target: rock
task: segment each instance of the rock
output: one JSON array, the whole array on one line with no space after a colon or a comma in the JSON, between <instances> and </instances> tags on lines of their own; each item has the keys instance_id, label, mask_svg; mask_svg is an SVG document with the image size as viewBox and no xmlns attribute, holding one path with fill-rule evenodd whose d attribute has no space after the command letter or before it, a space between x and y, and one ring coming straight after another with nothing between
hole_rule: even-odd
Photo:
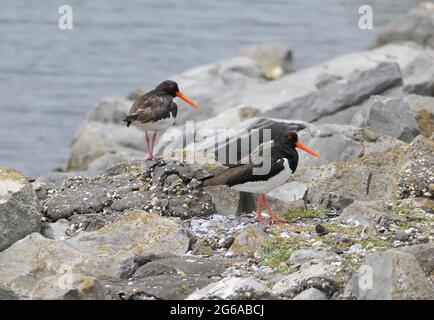
<instances>
[{"instance_id":1,"label":"rock","mask_svg":"<svg viewBox=\"0 0 434 320\"><path fill-rule=\"evenodd\" d=\"M303 96L281 104L264 113L262 116L283 119L295 119L310 122L314 122L323 117L334 114L346 108L359 104L372 95L380 93L388 89L402 84L402 79L398 64L391 62L383 62L378 64L375 68L365 71L356 70L350 74L346 80L338 81L323 88Z\"/></svg>"},{"instance_id":2,"label":"rock","mask_svg":"<svg viewBox=\"0 0 434 320\"><path fill-rule=\"evenodd\" d=\"M226 268L218 261L214 260L206 260L195 257L189 256L187 257L181 257L158 259L150 262L140 267L130 279L110 283L112 293L116 296L120 296L124 299L184 299L197 290L217 280Z\"/></svg>"},{"instance_id":3,"label":"rock","mask_svg":"<svg viewBox=\"0 0 434 320\"><path fill-rule=\"evenodd\" d=\"M96 278L79 274L72 274L70 275L62 275L50 276L41 280L33 290L30 295L32 300L104 300L108 298L108 293L102 285Z\"/></svg>"},{"instance_id":4,"label":"rock","mask_svg":"<svg viewBox=\"0 0 434 320\"><path fill-rule=\"evenodd\" d=\"M403 221L403 218L394 213L386 211L381 206L378 202L369 202L357 201L344 209L340 217L341 220L346 223L356 223L361 225L367 227L373 226L374 227L378 225L383 226L388 226L392 222L396 222Z\"/></svg>"},{"instance_id":5,"label":"rock","mask_svg":"<svg viewBox=\"0 0 434 320\"><path fill-rule=\"evenodd\" d=\"M334 272L334 268L330 265L326 265L325 263L320 263L318 264L313 264L301 269L298 271L290 274L275 283L272 289L272 293L279 296L283 296L292 298L296 294L302 290L299 289L303 287L309 279L319 277L325 277L329 274Z\"/></svg>"},{"instance_id":6,"label":"rock","mask_svg":"<svg viewBox=\"0 0 434 320\"><path fill-rule=\"evenodd\" d=\"M402 173L399 180L399 198L416 197L424 196L430 189L430 184L434 183L434 140L426 138L422 136L418 136L412 142L406 152L405 162L401 170Z\"/></svg>"},{"instance_id":7,"label":"rock","mask_svg":"<svg viewBox=\"0 0 434 320\"><path fill-rule=\"evenodd\" d=\"M380 46L389 43L396 42L413 41L425 46L434 48L434 4L431 2L423 2L405 14L398 17L390 22L378 36L375 45Z\"/></svg>"},{"instance_id":8,"label":"rock","mask_svg":"<svg viewBox=\"0 0 434 320\"><path fill-rule=\"evenodd\" d=\"M247 57L252 59L256 61L258 65L261 69L265 77L272 80L280 78L284 74L293 71L292 62L292 52L286 45L277 43L271 43L269 44L265 44L253 45L241 48L238 55Z\"/></svg>"},{"instance_id":9,"label":"rock","mask_svg":"<svg viewBox=\"0 0 434 320\"><path fill-rule=\"evenodd\" d=\"M81 233L74 237L63 241L47 239L35 232L11 246L0 254L0 288L13 293L20 298L28 299L32 298L34 288L38 288L38 292L52 292L53 281L47 281L47 277L56 277L63 275L68 279L78 274L89 275L101 280L110 281L118 279L128 279L147 258L156 256L177 255L184 255L189 248L190 240L186 232L180 225L160 216L139 211L133 211L117 222L106 225L97 231Z\"/></svg>"},{"instance_id":10,"label":"rock","mask_svg":"<svg viewBox=\"0 0 434 320\"><path fill-rule=\"evenodd\" d=\"M193 245L193 252L200 255L204 255L213 256L215 252L216 247L216 243L207 238L201 238L196 241Z\"/></svg>"},{"instance_id":11,"label":"rock","mask_svg":"<svg viewBox=\"0 0 434 320\"><path fill-rule=\"evenodd\" d=\"M366 154L360 158L340 163L331 163L327 165L314 167L301 167L287 182L297 181L310 187L306 197L307 203L317 207L340 210L351 204L351 199L356 199L360 201L394 201L405 198L424 195L432 181L434 175L430 169L434 167L432 154L434 150L432 140L419 136L407 147L397 146L382 152L374 152ZM334 199L341 199L346 201L334 201Z\"/></svg>"},{"instance_id":12,"label":"rock","mask_svg":"<svg viewBox=\"0 0 434 320\"><path fill-rule=\"evenodd\" d=\"M422 244L402 247L395 250L409 254L415 257L423 271L429 276L434 276L434 244L431 243L427 244Z\"/></svg>"},{"instance_id":13,"label":"rock","mask_svg":"<svg viewBox=\"0 0 434 320\"><path fill-rule=\"evenodd\" d=\"M65 219L61 219L59 220L58 220L54 223L46 223L42 224L42 227L41 234L50 239L57 240L65 240L67 237L66 231L70 228L70 222Z\"/></svg>"},{"instance_id":14,"label":"rock","mask_svg":"<svg viewBox=\"0 0 434 320\"><path fill-rule=\"evenodd\" d=\"M88 222L84 220L79 221L86 225L83 230L87 230L88 223L95 224L95 220L100 220L103 226L104 220L113 221L123 212L130 209L142 209L168 216L177 216L185 219L191 216L200 216L215 213L215 208L210 195L198 189L197 180L207 174L197 165L170 161L166 162L142 161L137 160L118 164L109 168L93 178L75 177L70 177L55 184L48 195L42 200L45 216L54 221L63 218L73 220L77 215L89 216L99 214Z\"/></svg>"},{"instance_id":15,"label":"rock","mask_svg":"<svg viewBox=\"0 0 434 320\"><path fill-rule=\"evenodd\" d=\"M406 142L411 142L419 133L418 126L414 114L407 103L402 100L377 96L372 96L367 103L368 112L369 114L366 121L366 125L376 132L397 138Z\"/></svg>"},{"instance_id":16,"label":"rock","mask_svg":"<svg viewBox=\"0 0 434 320\"><path fill-rule=\"evenodd\" d=\"M339 259L339 257L336 253L328 251L322 251L312 250L300 249L302 250L297 250L292 253L290 257L288 262L293 265L300 265L304 263L309 262L313 260L326 261L332 261L338 259Z\"/></svg>"},{"instance_id":17,"label":"rock","mask_svg":"<svg viewBox=\"0 0 434 320\"><path fill-rule=\"evenodd\" d=\"M205 187L204 190L206 192L210 195L215 206L216 212L217 214L226 215L234 215L238 212L238 208L240 200L240 193L228 187L224 186L213 186L209 187Z\"/></svg>"},{"instance_id":18,"label":"rock","mask_svg":"<svg viewBox=\"0 0 434 320\"><path fill-rule=\"evenodd\" d=\"M205 287L196 291L187 298L187 300L209 300L213 299L236 300L269 299L274 297L272 295L265 285L252 278L242 278L228 277L216 282L212 283Z\"/></svg>"},{"instance_id":19,"label":"rock","mask_svg":"<svg viewBox=\"0 0 434 320\"><path fill-rule=\"evenodd\" d=\"M151 89L145 85L140 85L137 87L128 94L127 99L130 100L134 100L150 91Z\"/></svg>"},{"instance_id":20,"label":"rock","mask_svg":"<svg viewBox=\"0 0 434 320\"><path fill-rule=\"evenodd\" d=\"M20 239L33 232L39 232L41 228L41 210L35 193L32 187L25 177L18 171L5 167L0 167L0 252L7 248Z\"/></svg>"},{"instance_id":21,"label":"rock","mask_svg":"<svg viewBox=\"0 0 434 320\"><path fill-rule=\"evenodd\" d=\"M361 300L407 300L434 299L434 287L419 265L415 257L409 254L394 250L389 250L385 252L374 253L369 255L365 263L356 275L351 280L347 286L346 293L351 295Z\"/></svg>"},{"instance_id":22,"label":"rock","mask_svg":"<svg viewBox=\"0 0 434 320\"><path fill-rule=\"evenodd\" d=\"M427 138L432 138L434 130L434 98L430 97L409 94L404 99L409 105L412 110L415 114L415 119L417 123L421 135Z\"/></svg>"},{"instance_id":23,"label":"rock","mask_svg":"<svg viewBox=\"0 0 434 320\"><path fill-rule=\"evenodd\" d=\"M269 235L265 233L261 227L258 225L249 224L251 225L247 225L235 234L234 238L235 238L233 243L230 249L234 254L239 255L253 255L257 251L261 249L262 244L269 239Z\"/></svg>"},{"instance_id":24,"label":"rock","mask_svg":"<svg viewBox=\"0 0 434 320\"><path fill-rule=\"evenodd\" d=\"M313 288L310 288L300 293L292 299L295 300L328 300L327 295L321 291L317 289Z\"/></svg>"}]
</instances>

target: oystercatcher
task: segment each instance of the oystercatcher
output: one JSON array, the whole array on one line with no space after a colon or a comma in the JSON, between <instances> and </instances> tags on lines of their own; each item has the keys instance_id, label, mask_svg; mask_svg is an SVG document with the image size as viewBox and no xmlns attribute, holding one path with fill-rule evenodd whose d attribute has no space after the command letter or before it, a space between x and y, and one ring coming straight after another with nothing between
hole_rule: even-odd
<instances>
[{"instance_id":1,"label":"oystercatcher","mask_svg":"<svg viewBox=\"0 0 434 320\"><path fill-rule=\"evenodd\" d=\"M320 155L300 142L298 138L298 134L294 131L280 135L270 142L264 143L247 157L249 158L238 162L237 164L214 176L209 176L203 179L203 186L226 185L238 191L241 191L259 194L258 199L256 220L260 222L266 222L262 217L262 207L264 203L267 210L271 217L271 222L281 222L283 220L275 215L275 213L271 210L269 202L265 194L285 183L295 171L298 165L299 156L296 148L299 148L319 158ZM259 175L254 173L254 167L258 168L264 166L264 161L269 161L269 166L270 170L267 174ZM264 155L262 162L258 161L260 154ZM264 158L266 154L270 155L268 160ZM271 148L267 154L265 148Z\"/></svg>"},{"instance_id":2,"label":"oystercatcher","mask_svg":"<svg viewBox=\"0 0 434 320\"><path fill-rule=\"evenodd\" d=\"M128 116L122 121L126 122L128 127L132 124L145 131L147 148L149 153L148 160L155 159L153 155L153 150L158 130L159 131L163 131L172 126L177 116L178 108L174 100L175 97L179 97L196 109L200 109L201 108L180 91L176 82L169 80L165 80L154 89L136 99L133 103ZM148 131L154 132L151 139L149 138Z\"/></svg>"}]
</instances>

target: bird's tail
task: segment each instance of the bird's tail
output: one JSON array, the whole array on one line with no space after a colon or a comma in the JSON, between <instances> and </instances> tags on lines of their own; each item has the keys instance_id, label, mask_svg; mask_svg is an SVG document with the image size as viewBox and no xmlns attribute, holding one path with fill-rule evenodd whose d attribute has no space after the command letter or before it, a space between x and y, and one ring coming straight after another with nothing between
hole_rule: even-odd
<instances>
[{"instance_id":1,"label":"bird's tail","mask_svg":"<svg viewBox=\"0 0 434 320\"><path fill-rule=\"evenodd\" d=\"M132 121L137 120L138 116L137 114L132 114L134 115L129 115L124 119L122 121L127 123L127 127L129 127L131 125Z\"/></svg>"}]
</instances>

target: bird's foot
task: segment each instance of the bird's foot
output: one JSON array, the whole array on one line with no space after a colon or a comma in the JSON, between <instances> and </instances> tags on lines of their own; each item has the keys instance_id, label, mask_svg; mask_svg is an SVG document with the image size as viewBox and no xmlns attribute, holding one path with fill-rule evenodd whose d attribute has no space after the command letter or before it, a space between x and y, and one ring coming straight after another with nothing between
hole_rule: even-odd
<instances>
[{"instance_id":1,"label":"bird's foot","mask_svg":"<svg viewBox=\"0 0 434 320\"><path fill-rule=\"evenodd\" d=\"M270 224L270 220L269 219L265 219L263 218L261 213L258 213L256 217L256 221L260 222L258 223L266 224Z\"/></svg>"},{"instance_id":2,"label":"bird's foot","mask_svg":"<svg viewBox=\"0 0 434 320\"><path fill-rule=\"evenodd\" d=\"M281 223L290 223L287 220L278 216L274 213L272 211L271 216L271 223L276 223L274 224Z\"/></svg>"}]
</instances>

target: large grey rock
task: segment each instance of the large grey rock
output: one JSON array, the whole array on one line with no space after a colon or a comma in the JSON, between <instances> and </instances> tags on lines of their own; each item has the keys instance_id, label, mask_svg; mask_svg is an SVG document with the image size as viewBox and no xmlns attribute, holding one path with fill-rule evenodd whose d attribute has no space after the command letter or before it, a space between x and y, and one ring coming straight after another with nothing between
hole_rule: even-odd
<instances>
[{"instance_id":1,"label":"large grey rock","mask_svg":"<svg viewBox=\"0 0 434 320\"><path fill-rule=\"evenodd\" d=\"M268 79L278 79L286 73L293 71L292 62L292 52L285 44L273 43L267 44L260 44L243 47L239 51L238 55L247 57L255 60L261 69L264 75Z\"/></svg>"},{"instance_id":2,"label":"large grey rock","mask_svg":"<svg viewBox=\"0 0 434 320\"><path fill-rule=\"evenodd\" d=\"M233 300L268 299L272 298L272 295L267 287L263 284L252 278L243 278L227 277L217 282L209 284L208 286L196 291L187 298L189 300L203 300L218 299Z\"/></svg>"},{"instance_id":3,"label":"large grey rock","mask_svg":"<svg viewBox=\"0 0 434 320\"><path fill-rule=\"evenodd\" d=\"M381 204L377 202L368 202L356 201L344 209L340 217L341 220L346 223L356 223L368 227L380 225L383 226L388 226L392 222L396 222L403 221L403 218L396 214L388 211L384 208L381 208Z\"/></svg>"},{"instance_id":4,"label":"large grey rock","mask_svg":"<svg viewBox=\"0 0 434 320\"><path fill-rule=\"evenodd\" d=\"M434 2L424 2L413 8L407 13L400 16L390 22L378 36L376 41L376 45L379 46L389 43L396 42L413 41L425 46L429 46L434 48Z\"/></svg>"},{"instance_id":5,"label":"large grey rock","mask_svg":"<svg viewBox=\"0 0 434 320\"><path fill-rule=\"evenodd\" d=\"M369 99L367 106L368 112L366 123L373 131L397 138L406 142L411 142L419 133L417 122L416 123L415 115L405 101L396 99L390 99L379 96L374 96Z\"/></svg>"},{"instance_id":6,"label":"large grey rock","mask_svg":"<svg viewBox=\"0 0 434 320\"><path fill-rule=\"evenodd\" d=\"M187 252L190 240L185 230L179 225L160 216L139 211L133 211L115 223L109 224L94 232L84 232L73 238L63 241L47 239L35 232L11 246L0 254L0 288L5 291L12 292L16 297L32 299L34 294L51 294L54 279L63 275L60 279L71 283L75 276L79 274L95 277L102 280L121 279L128 279L148 257L170 255L182 255ZM63 289L64 282L59 282L59 289ZM51 276L53 280L49 280Z\"/></svg>"},{"instance_id":7,"label":"large grey rock","mask_svg":"<svg viewBox=\"0 0 434 320\"><path fill-rule=\"evenodd\" d=\"M310 288L300 293L292 299L295 300L328 300L327 295L323 292L315 288Z\"/></svg>"},{"instance_id":8,"label":"large grey rock","mask_svg":"<svg viewBox=\"0 0 434 320\"><path fill-rule=\"evenodd\" d=\"M372 95L381 93L388 89L402 84L402 79L398 64L393 62L384 62L377 65L372 69L368 70L356 70L349 75L347 79L338 81L323 88L296 99L281 104L264 113L264 116L283 119L296 119L310 122L314 122L323 117L334 114L351 106L359 104Z\"/></svg>"},{"instance_id":9,"label":"large grey rock","mask_svg":"<svg viewBox=\"0 0 434 320\"><path fill-rule=\"evenodd\" d=\"M346 289L346 293L362 300L405 300L412 299L416 300L423 299L434 299L434 287L432 283L423 271L415 257L410 254L401 252L396 250L389 250L385 252L374 253L368 256L367 260L356 275L350 281Z\"/></svg>"},{"instance_id":10,"label":"large grey rock","mask_svg":"<svg viewBox=\"0 0 434 320\"><path fill-rule=\"evenodd\" d=\"M71 219L82 214L84 219L88 216L92 217L89 222L81 220L85 230L89 230L87 225L91 224L95 226L95 222L100 220L103 225L105 219L112 220L128 209L142 209L156 213L160 213L167 216L178 216L184 218L192 216L205 216L216 212L210 195L199 190L195 184L198 179L208 174L197 165L170 161L166 162L142 161L137 160L118 164L105 170L99 175L92 178L86 178L78 176L72 177L59 181L48 190L46 195L41 195L44 212L47 217L54 221L63 218ZM97 218L92 216L98 214Z\"/></svg>"},{"instance_id":11,"label":"large grey rock","mask_svg":"<svg viewBox=\"0 0 434 320\"><path fill-rule=\"evenodd\" d=\"M33 232L39 232L41 228L41 209L38 203L36 195L32 187L25 177L18 171L5 167L0 167L0 251L4 250L18 240Z\"/></svg>"},{"instance_id":12,"label":"large grey rock","mask_svg":"<svg viewBox=\"0 0 434 320\"><path fill-rule=\"evenodd\" d=\"M434 243L429 243L427 244L422 244L397 248L398 251L406 253L413 255L418 262L423 271L429 276L434 277Z\"/></svg>"},{"instance_id":13,"label":"large grey rock","mask_svg":"<svg viewBox=\"0 0 434 320\"><path fill-rule=\"evenodd\" d=\"M379 200L392 201L417 196L426 196L433 177L433 140L419 136L407 148L401 145L379 152L373 152L356 159L350 161L319 166L302 167L289 179L288 183L295 181L302 183L309 187L306 199L308 203L319 207L341 209L351 204L354 200L367 201ZM284 184L281 188L285 188Z\"/></svg>"},{"instance_id":14,"label":"large grey rock","mask_svg":"<svg viewBox=\"0 0 434 320\"><path fill-rule=\"evenodd\" d=\"M123 299L185 299L196 290L204 287L220 278L225 269L221 262L217 261L216 259L206 260L196 257L188 256L186 257L181 257L158 259L150 262L138 268L134 274L130 279L114 282L110 282L111 292L116 296L122 295Z\"/></svg>"}]
</instances>

